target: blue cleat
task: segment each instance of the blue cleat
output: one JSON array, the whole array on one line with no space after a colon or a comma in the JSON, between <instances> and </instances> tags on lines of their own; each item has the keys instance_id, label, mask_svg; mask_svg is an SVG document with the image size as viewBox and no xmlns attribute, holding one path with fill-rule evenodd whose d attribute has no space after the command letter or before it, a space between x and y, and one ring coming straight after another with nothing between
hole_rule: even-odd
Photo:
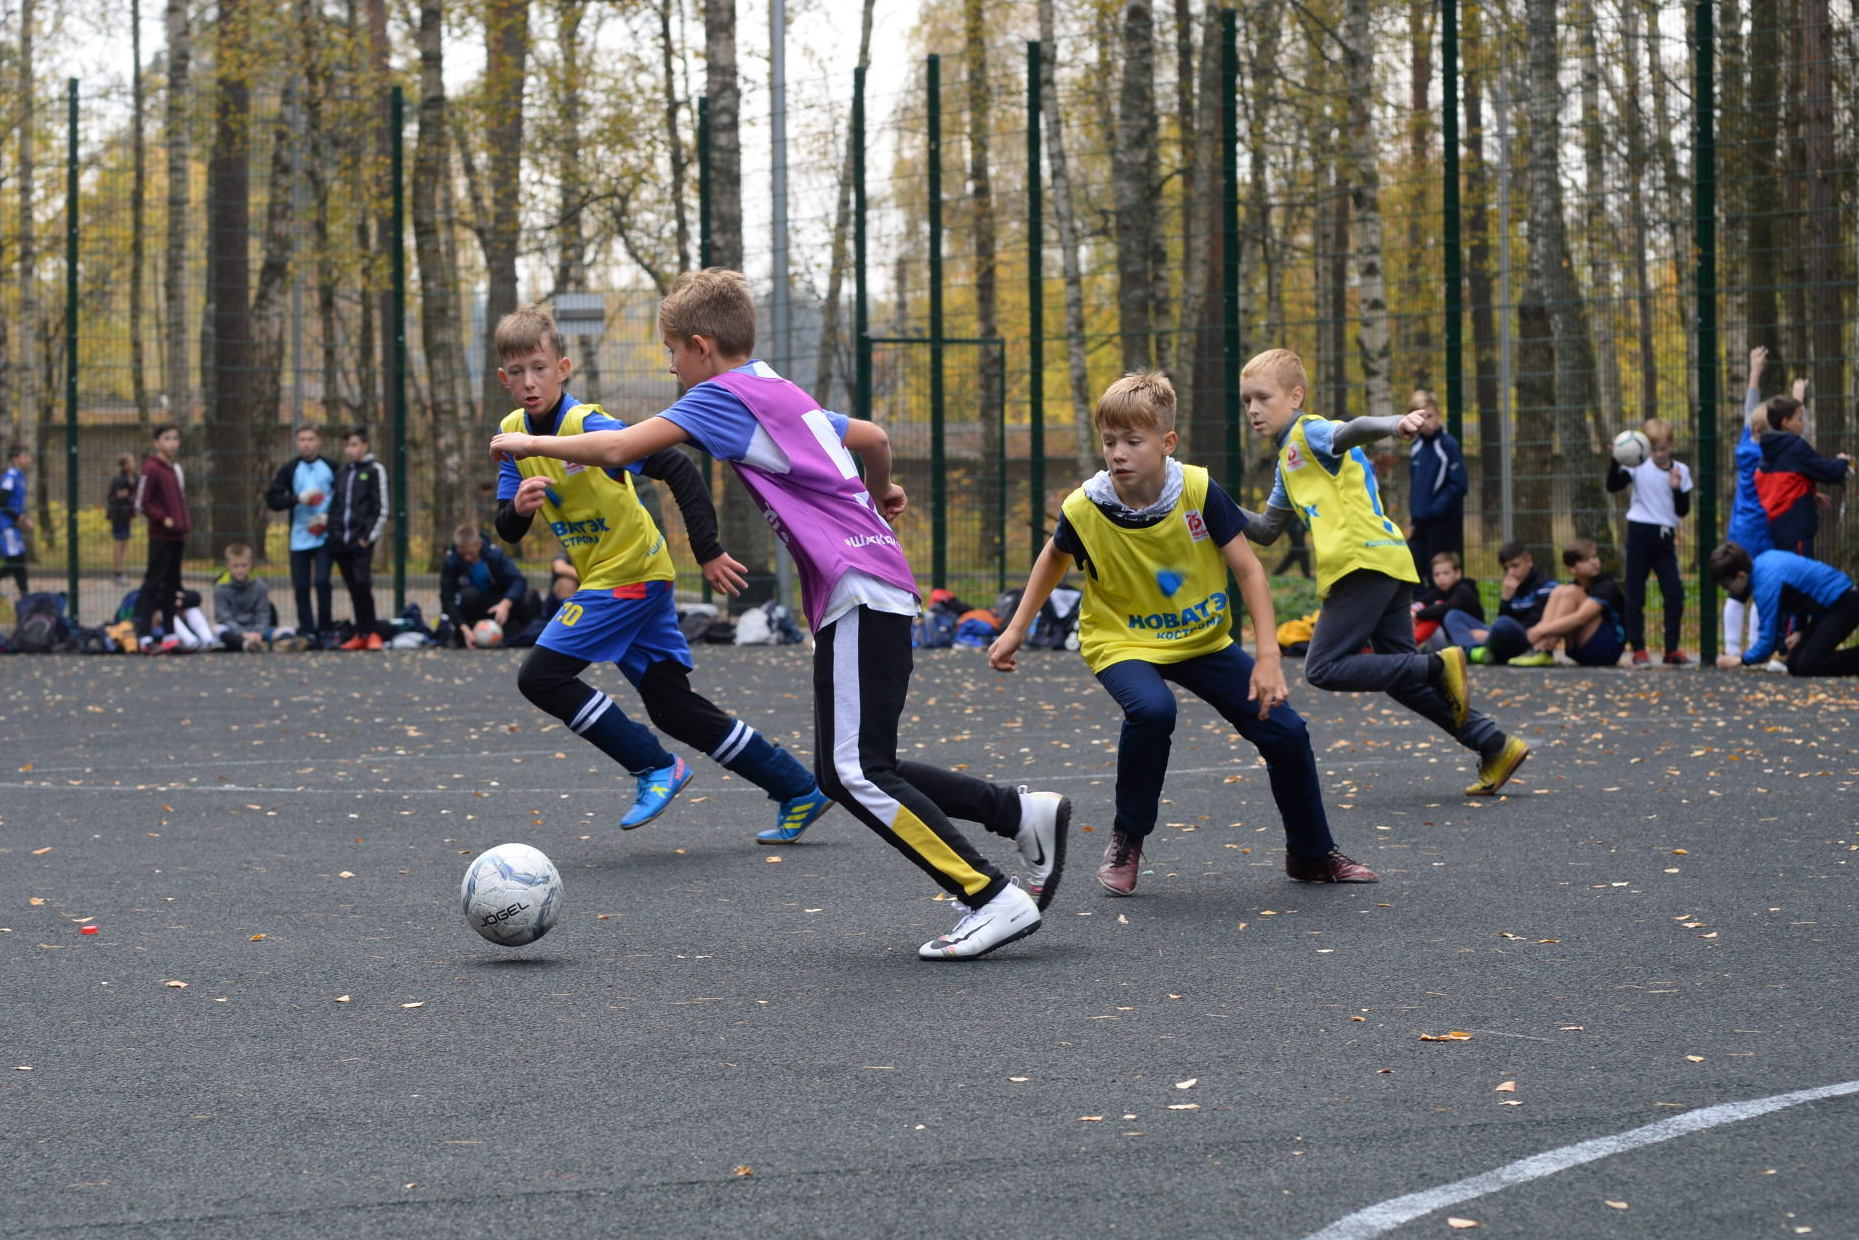
<instances>
[{"instance_id":1,"label":"blue cleat","mask_svg":"<svg viewBox=\"0 0 1859 1240\"><path fill-rule=\"evenodd\" d=\"M645 825L661 814L678 794L694 777L694 773L682 758L675 758L671 765L637 776L637 791L634 803L619 823L620 829L629 830Z\"/></svg>"},{"instance_id":2,"label":"blue cleat","mask_svg":"<svg viewBox=\"0 0 1859 1240\"><path fill-rule=\"evenodd\" d=\"M816 787L807 793L781 802L776 827L758 833L756 838L759 843L770 845L786 844L798 840L807 827L833 807L834 802Z\"/></svg>"}]
</instances>

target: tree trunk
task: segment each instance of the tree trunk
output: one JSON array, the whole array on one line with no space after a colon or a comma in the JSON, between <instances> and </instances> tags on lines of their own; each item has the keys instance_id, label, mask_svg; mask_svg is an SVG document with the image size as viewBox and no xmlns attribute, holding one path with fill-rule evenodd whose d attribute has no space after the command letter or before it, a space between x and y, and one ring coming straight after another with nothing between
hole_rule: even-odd
<instances>
[{"instance_id":1,"label":"tree trunk","mask_svg":"<svg viewBox=\"0 0 1859 1240\"><path fill-rule=\"evenodd\" d=\"M1607 205L1615 196L1606 192L1606 168L1607 121L1601 112L1600 57L1596 29L1599 17L1593 0L1580 0L1571 17L1576 28L1580 69L1581 123L1585 179L1583 223L1588 260L1590 293L1596 299L1592 319L1592 349L1597 363L1595 413L1607 426L1618 420L1623 408L1620 375L1614 335L1612 306L1614 237Z\"/></svg>"},{"instance_id":2,"label":"tree trunk","mask_svg":"<svg viewBox=\"0 0 1859 1240\"><path fill-rule=\"evenodd\" d=\"M1630 245L1639 379L1638 420L1657 416L1659 405L1659 360L1656 353L1654 307L1649 254L1652 230L1647 205L1647 181L1650 164L1646 138L1640 62L1641 16L1637 0L1628 0L1622 7L1623 42L1621 123L1626 127L1628 176L1627 203L1630 225Z\"/></svg>"},{"instance_id":3,"label":"tree trunk","mask_svg":"<svg viewBox=\"0 0 1859 1240\"><path fill-rule=\"evenodd\" d=\"M192 230L189 216L191 151L188 95L192 45L186 0L168 0L166 8L167 70L166 99L166 241L164 249L164 354L163 379L169 417L184 422L189 409L186 272L187 240Z\"/></svg>"},{"instance_id":4,"label":"tree trunk","mask_svg":"<svg viewBox=\"0 0 1859 1240\"><path fill-rule=\"evenodd\" d=\"M34 137L39 120L34 70L37 66L33 46L34 21L33 0L20 0L18 95L20 103L16 173L18 185L18 329L16 347L16 385L8 397L8 442L24 442L37 413L39 378L37 350L41 340L37 294L34 185L36 175Z\"/></svg>"},{"instance_id":5,"label":"tree trunk","mask_svg":"<svg viewBox=\"0 0 1859 1240\"><path fill-rule=\"evenodd\" d=\"M824 306L816 373L816 387L813 393L821 406L831 407L830 395L834 360L838 350L839 317L853 202L853 172L856 136L848 130L846 151L839 180L828 272L828 288ZM861 68L868 67L875 0L862 0L861 32L857 65ZM854 416L869 417L869 410L857 410ZM848 379L849 407L852 395L852 381Z\"/></svg>"},{"instance_id":6,"label":"tree trunk","mask_svg":"<svg viewBox=\"0 0 1859 1240\"><path fill-rule=\"evenodd\" d=\"M708 99L709 161L707 189L711 205L711 253L713 265L740 271L743 261L740 134L740 92L736 52L734 0L703 0L705 31L706 91Z\"/></svg>"},{"instance_id":7,"label":"tree trunk","mask_svg":"<svg viewBox=\"0 0 1859 1240\"><path fill-rule=\"evenodd\" d=\"M520 237L520 223L523 129L522 110L528 51L528 0L490 0L486 7L485 134L489 211L481 241L486 272L486 307L483 342L485 358L481 384L483 419L488 422L507 410L508 399L498 379L494 332L499 319L518 308L517 255Z\"/></svg>"},{"instance_id":8,"label":"tree trunk","mask_svg":"<svg viewBox=\"0 0 1859 1240\"><path fill-rule=\"evenodd\" d=\"M1549 459L1557 475L1567 481L1568 503L1561 510L1573 514L1575 533L1607 544L1613 542L1598 462L1599 444L1592 440L1588 418L1595 408L1594 361L1581 291L1576 285L1566 229L1558 161L1560 147L1558 30L1555 0L1526 0L1529 54L1529 183L1530 264L1533 276L1541 280L1553 341L1556 440Z\"/></svg>"},{"instance_id":9,"label":"tree trunk","mask_svg":"<svg viewBox=\"0 0 1859 1240\"><path fill-rule=\"evenodd\" d=\"M1407 174L1415 185L1415 198L1407 207L1406 268L1407 313L1401 357L1410 364L1412 386L1431 389L1435 346L1431 331L1433 307L1442 301L1428 291L1436 286L1434 273L1424 268L1424 260L1434 256L1423 231L1434 217L1427 188L1438 178L1431 159L1432 109L1429 98L1432 67L1432 30L1429 18L1436 5L1420 0L1407 0L1410 59Z\"/></svg>"},{"instance_id":10,"label":"tree trunk","mask_svg":"<svg viewBox=\"0 0 1859 1240\"><path fill-rule=\"evenodd\" d=\"M1080 473L1091 473L1096 459L1096 437L1093 427L1093 397L1089 388L1084 336L1083 285L1079 230L1064 137L1064 114L1057 82L1058 44L1053 0L1037 0L1041 50L1041 94L1052 207L1059 246L1064 297L1064 320L1067 349L1067 368L1075 430L1074 456Z\"/></svg>"},{"instance_id":11,"label":"tree trunk","mask_svg":"<svg viewBox=\"0 0 1859 1240\"><path fill-rule=\"evenodd\" d=\"M284 83L274 128L261 267L251 305L250 319L254 342L248 417L258 434L257 445L262 451L275 431L281 406L281 384L285 331L285 312L291 283L292 238L294 221L292 189L298 175L296 151L300 80L293 68ZM254 460L244 472L256 483L255 494L266 484L262 466ZM262 528L262 513L257 522Z\"/></svg>"},{"instance_id":12,"label":"tree trunk","mask_svg":"<svg viewBox=\"0 0 1859 1240\"><path fill-rule=\"evenodd\" d=\"M420 90L410 204L420 291L421 334L428 375L432 441L423 488L431 515L435 562L452 529L475 513L475 495L456 485L456 480L470 476L480 465L470 405L468 369L463 349L457 269L451 249L444 242L450 223L443 193L450 180L448 109L444 71L444 0L422 0L419 13ZM410 472L402 469L406 485L412 484Z\"/></svg>"},{"instance_id":13,"label":"tree trunk","mask_svg":"<svg viewBox=\"0 0 1859 1240\"><path fill-rule=\"evenodd\" d=\"M1196 65L1194 53L1194 22L1190 0L1173 0L1176 89L1175 93L1176 161L1180 179L1180 243L1183 262L1183 290L1177 301L1178 318L1173 334L1160 340L1159 356L1163 366L1179 374L1193 365L1194 336L1190 311L1197 298L1186 257L1194 250L1196 231L1196 187L1205 174L1197 147L1196 100ZM1157 226L1152 234L1156 252L1153 264L1157 277L1155 320L1159 333L1169 319L1165 280L1169 266L1162 229Z\"/></svg>"},{"instance_id":14,"label":"tree trunk","mask_svg":"<svg viewBox=\"0 0 1859 1240\"><path fill-rule=\"evenodd\" d=\"M1836 152L1831 67L1834 55L1827 0L1801 0L1799 64L1803 79L1803 133L1806 258L1815 276L1806 289L1810 382L1820 420L1818 432L1844 444L1851 417L1842 355L1841 326L1846 317L1839 273L1851 271L1850 261L1841 259L1840 169Z\"/></svg>"},{"instance_id":15,"label":"tree trunk","mask_svg":"<svg viewBox=\"0 0 1859 1240\"><path fill-rule=\"evenodd\" d=\"M250 310L250 151L249 20L244 0L219 0L216 20L214 135L208 170L207 273L210 337L202 351L206 353L205 461L194 500L212 555L231 542L254 543L259 528L256 490L239 482L252 476L255 457L249 381L253 358Z\"/></svg>"},{"instance_id":16,"label":"tree trunk","mask_svg":"<svg viewBox=\"0 0 1859 1240\"><path fill-rule=\"evenodd\" d=\"M1155 362L1151 233L1159 226L1155 216L1157 201L1156 113L1153 14L1149 0L1126 0L1122 28L1122 79L1111 163L1116 216L1115 238L1121 359L1125 372L1147 368Z\"/></svg>"},{"instance_id":17,"label":"tree trunk","mask_svg":"<svg viewBox=\"0 0 1859 1240\"><path fill-rule=\"evenodd\" d=\"M1492 187L1487 164L1483 90L1486 74L1493 70L1493 57L1483 35L1482 7L1469 4L1464 10L1465 21L1462 45L1466 52L1462 83L1465 118L1463 173L1465 188L1463 203L1466 256L1467 306L1471 322L1474 379L1473 388L1479 431L1479 479L1480 511L1487 524L1498 519L1502 513L1503 410L1499 364L1499 346L1491 249Z\"/></svg>"},{"instance_id":18,"label":"tree trunk","mask_svg":"<svg viewBox=\"0 0 1859 1240\"><path fill-rule=\"evenodd\" d=\"M152 428L144 335L144 290L146 255L146 185L145 94L140 49L140 0L131 0L132 49L132 128L131 249L129 283L129 322L132 391L137 410L138 425L145 438Z\"/></svg>"},{"instance_id":19,"label":"tree trunk","mask_svg":"<svg viewBox=\"0 0 1859 1240\"><path fill-rule=\"evenodd\" d=\"M1221 141L1223 99L1221 66L1222 48L1219 7L1210 5L1204 13L1198 74L1199 107L1194 118L1191 149L1185 161L1191 175L1192 191L1184 184L1186 235L1184 239L1183 292L1176 369L1190 378L1178 395L1177 423L1187 457L1209 461L1224 450L1226 377L1221 299L1224 283L1224 233L1221 216L1223 184ZM1260 268L1266 268L1264 251L1253 251L1260 256ZM1270 38L1268 31L1260 31L1261 39Z\"/></svg>"},{"instance_id":20,"label":"tree trunk","mask_svg":"<svg viewBox=\"0 0 1859 1240\"><path fill-rule=\"evenodd\" d=\"M968 173L974 268L972 273L976 316L976 335L985 340L999 335L997 243L990 160L991 84L988 78L987 41L991 26L981 0L964 0L964 53L966 80ZM994 488L1004 490L1008 482L1001 464L1005 386L1003 347L979 345L977 418L980 428L981 459L976 470L976 479L992 476ZM999 560L1003 532L990 522L983 522L977 551L979 564L995 563Z\"/></svg>"},{"instance_id":21,"label":"tree trunk","mask_svg":"<svg viewBox=\"0 0 1859 1240\"><path fill-rule=\"evenodd\" d=\"M1348 66L1350 139L1355 268L1359 301L1358 348L1363 366L1369 416L1392 415L1391 355L1382 235L1379 168L1370 106L1375 96L1369 0L1348 0L1346 57Z\"/></svg>"},{"instance_id":22,"label":"tree trunk","mask_svg":"<svg viewBox=\"0 0 1859 1240\"><path fill-rule=\"evenodd\" d=\"M666 131L669 144L671 190L679 271L689 271L692 266L692 246L685 185L689 170L680 115L683 105L677 74L681 54L674 43L671 17L674 0L658 0L659 29L665 103ZM865 35L861 48L867 47L869 42L871 0L865 0ZM864 63L865 56L862 50L860 64Z\"/></svg>"}]
</instances>

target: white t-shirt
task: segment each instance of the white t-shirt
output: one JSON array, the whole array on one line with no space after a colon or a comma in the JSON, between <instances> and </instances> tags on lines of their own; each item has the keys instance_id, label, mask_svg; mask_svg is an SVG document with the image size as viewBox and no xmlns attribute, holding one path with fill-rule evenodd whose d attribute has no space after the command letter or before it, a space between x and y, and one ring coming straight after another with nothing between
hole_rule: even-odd
<instances>
[{"instance_id":1,"label":"white t-shirt","mask_svg":"<svg viewBox=\"0 0 1859 1240\"><path fill-rule=\"evenodd\" d=\"M1675 530L1680 522L1673 497L1676 493L1672 488L1667 471L1649 459L1626 471L1632 476L1631 500L1627 514L1628 521L1665 526ZM1674 459L1671 466L1679 478L1679 490L1688 493L1694 488L1688 466Z\"/></svg>"}]
</instances>

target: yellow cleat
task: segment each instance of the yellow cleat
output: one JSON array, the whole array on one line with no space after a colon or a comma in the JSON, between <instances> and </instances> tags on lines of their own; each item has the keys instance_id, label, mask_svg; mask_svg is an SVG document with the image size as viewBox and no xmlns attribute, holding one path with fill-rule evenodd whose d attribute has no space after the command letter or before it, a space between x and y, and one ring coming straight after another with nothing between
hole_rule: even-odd
<instances>
[{"instance_id":1,"label":"yellow cleat","mask_svg":"<svg viewBox=\"0 0 1859 1240\"><path fill-rule=\"evenodd\" d=\"M1448 647L1439 654L1442 665L1442 676L1438 687L1451 706L1453 713L1453 725L1455 733L1463 727L1469 710L1469 683L1466 651L1461 647L1455 645Z\"/></svg>"},{"instance_id":2,"label":"yellow cleat","mask_svg":"<svg viewBox=\"0 0 1859 1240\"><path fill-rule=\"evenodd\" d=\"M1478 781L1464 789L1464 796L1494 796L1502 786L1509 781L1531 752L1526 743L1515 736L1508 738L1503 748L1497 753L1481 761Z\"/></svg>"}]
</instances>

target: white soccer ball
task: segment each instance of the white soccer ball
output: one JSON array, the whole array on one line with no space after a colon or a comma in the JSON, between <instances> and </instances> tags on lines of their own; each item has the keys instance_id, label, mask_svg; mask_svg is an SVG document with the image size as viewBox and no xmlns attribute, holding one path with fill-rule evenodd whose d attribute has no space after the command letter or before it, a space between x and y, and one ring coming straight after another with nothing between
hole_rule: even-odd
<instances>
[{"instance_id":1,"label":"white soccer ball","mask_svg":"<svg viewBox=\"0 0 1859 1240\"><path fill-rule=\"evenodd\" d=\"M487 617L477 622L473 627L473 636L476 646L481 648L494 647L501 644L503 633L501 626L493 619Z\"/></svg>"},{"instance_id":2,"label":"white soccer ball","mask_svg":"<svg viewBox=\"0 0 1859 1240\"><path fill-rule=\"evenodd\" d=\"M1634 468L1649 458L1651 450L1650 440L1643 432L1636 430L1628 430L1622 432L1615 437L1612 444L1612 454L1617 463L1626 468Z\"/></svg>"},{"instance_id":3,"label":"white soccer ball","mask_svg":"<svg viewBox=\"0 0 1859 1240\"><path fill-rule=\"evenodd\" d=\"M461 909L468 923L482 938L503 946L518 946L537 941L555 924L562 905L563 885L556 867L542 851L523 843L507 843L486 851L474 859L468 867L461 885Z\"/></svg>"}]
</instances>

